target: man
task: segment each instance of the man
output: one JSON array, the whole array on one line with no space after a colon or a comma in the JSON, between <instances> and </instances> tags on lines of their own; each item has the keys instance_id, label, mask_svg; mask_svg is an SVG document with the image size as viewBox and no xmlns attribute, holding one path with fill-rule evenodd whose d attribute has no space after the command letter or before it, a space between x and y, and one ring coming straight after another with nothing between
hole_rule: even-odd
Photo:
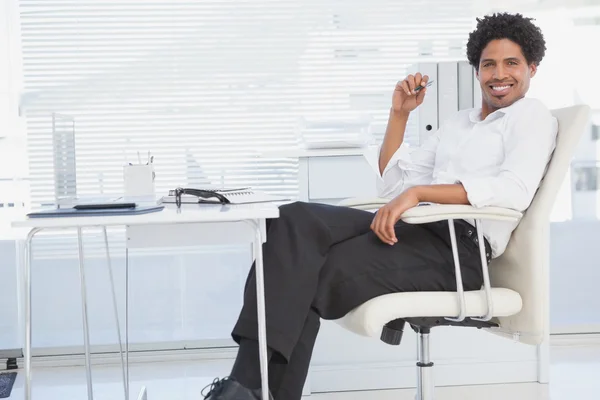
<instances>
[{"instance_id":1,"label":"man","mask_svg":"<svg viewBox=\"0 0 600 400\"><path fill-rule=\"evenodd\" d=\"M281 207L280 218L270 222L264 252L270 391L276 400L298 400L301 396L321 318L337 319L372 298L389 293L408 291L456 291L452 250L446 221L412 226L399 220L404 212L422 202L449 204L470 204L476 207L495 206L524 211L533 199L555 145L557 122L541 102L524 97L545 53L545 41L540 30L522 15L495 14L478 20L477 28L470 35L467 47L468 60L476 70L483 96L481 108L459 112L417 149L409 149L403 142L408 117L424 100L427 89L414 90L427 82L428 77L417 74L398 83L394 91L387 130L379 153L378 184L380 196L394 198L375 214L350 208L298 202ZM244 306L231 336L241 345L230 377L211 384L205 400L261 399L257 331L255 276L252 269L245 291ZM474 227L466 221L455 221L465 290L478 290L482 284L479 250L473 238ZM501 255L516 225L504 222L484 222L482 226L488 259Z\"/></svg>"}]
</instances>

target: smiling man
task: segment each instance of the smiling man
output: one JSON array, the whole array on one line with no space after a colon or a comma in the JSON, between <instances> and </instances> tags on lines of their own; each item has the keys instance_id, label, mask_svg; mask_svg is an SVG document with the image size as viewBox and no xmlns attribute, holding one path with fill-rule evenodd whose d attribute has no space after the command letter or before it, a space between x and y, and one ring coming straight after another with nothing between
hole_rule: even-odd
<instances>
[{"instance_id":1,"label":"smiling man","mask_svg":"<svg viewBox=\"0 0 600 400\"><path fill-rule=\"evenodd\" d=\"M475 207L496 206L523 211L528 208L538 187L555 145L558 122L540 101L524 97L546 51L543 35L531 20L520 15L495 14L478 20L477 29L470 35L467 47L468 59L476 70L483 94L481 107L459 112L418 148L412 149L403 143L408 117L425 99L427 89L418 90L429 78L416 73L397 83L393 95L386 134L379 153L377 177L380 196L392 199L374 215L367 211L321 204L297 202L280 207L280 218L269 222L267 241L264 246L264 258L270 390L276 400L300 400L321 319L337 319L368 300L384 294L407 291L456 291L452 250L447 221L413 226L400 221L401 214L421 202L452 204L470 204ZM260 375L257 337L256 278L252 267L245 290L243 308L231 335L240 346L231 375L208 386L205 400L260 400ZM479 289L483 282L476 229L469 221L457 220L455 226L465 291ZM501 222L483 222L482 227L488 261L503 253L516 224Z\"/></svg>"},{"instance_id":2,"label":"smiling man","mask_svg":"<svg viewBox=\"0 0 600 400\"><path fill-rule=\"evenodd\" d=\"M537 30L535 26L527 24L529 20L514 16L506 16L490 20L480 20L479 30L472 33L467 49L469 62L477 67L477 76L482 86L483 104L483 111L482 118L499 109L509 106L518 100L524 97L529 88L530 79L535 76L538 66L545 53L545 47L541 35L536 35ZM514 30L510 25L515 23Z\"/></svg>"}]
</instances>

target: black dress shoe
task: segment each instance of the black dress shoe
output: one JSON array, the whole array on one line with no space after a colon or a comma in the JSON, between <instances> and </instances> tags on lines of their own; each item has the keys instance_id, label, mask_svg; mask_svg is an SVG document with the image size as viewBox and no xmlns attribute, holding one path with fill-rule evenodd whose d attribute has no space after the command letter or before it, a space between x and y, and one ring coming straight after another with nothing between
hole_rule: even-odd
<instances>
[{"instance_id":1,"label":"black dress shoe","mask_svg":"<svg viewBox=\"0 0 600 400\"><path fill-rule=\"evenodd\" d=\"M203 389L202 394L205 400L262 400L261 389L248 389L232 378L224 378L220 380L216 379L209 385ZM270 400L273 400L273 396L269 394ZM208 393L203 393L208 388Z\"/></svg>"}]
</instances>

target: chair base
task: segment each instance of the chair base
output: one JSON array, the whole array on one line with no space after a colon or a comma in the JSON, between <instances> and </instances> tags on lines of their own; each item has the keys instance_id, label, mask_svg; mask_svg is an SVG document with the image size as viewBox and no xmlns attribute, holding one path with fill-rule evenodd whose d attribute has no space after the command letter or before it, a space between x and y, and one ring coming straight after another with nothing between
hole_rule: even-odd
<instances>
[{"instance_id":1,"label":"chair base","mask_svg":"<svg viewBox=\"0 0 600 400\"><path fill-rule=\"evenodd\" d=\"M419 327L418 332L418 340L417 345L418 349L417 374L417 389L416 400L433 400L434 389L433 370L434 363L430 361L430 354L429 341L430 327Z\"/></svg>"},{"instance_id":2,"label":"chair base","mask_svg":"<svg viewBox=\"0 0 600 400\"><path fill-rule=\"evenodd\" d=\"M417 345L418 349L417 372L417 389L416 400L433 400L434 390L433 368L434 364L430 359L430 354L429 337L431 328L438 326L457 326L483 328L498 327L497 323L489 321L481 321L468 318L461 322L451 321L444 318L426 317L420 317L416 318L397 319L386 324L382 330L381 339L384 342L391 345L399 345L402 339L405 325L407 321L418 335L418 340Z\"/></svg>"},{"instance_id":3,"label":"chair base","mask_svg":"<svg viewBox=\"0 0 600 400\"><path fill-rule=\"evenodd\" d=\"M491 321L481 321L468 318L461 322L451 321L441 317L416 317L414 318L398 319L391 321L384 326L380 339L385 343L392 345L399 345L402 339L405 325L407 321L413 330L418 333L420 329L425 328L430 329L439 326L451 326L474 327L479 329L484 328L490 328L500 326L496 323Z\"/></svg>"}]
</instances>

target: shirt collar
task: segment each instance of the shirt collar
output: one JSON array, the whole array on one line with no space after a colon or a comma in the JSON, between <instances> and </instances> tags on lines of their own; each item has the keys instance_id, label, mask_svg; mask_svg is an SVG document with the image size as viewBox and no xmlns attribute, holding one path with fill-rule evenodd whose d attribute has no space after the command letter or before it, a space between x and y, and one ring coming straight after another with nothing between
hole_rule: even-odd
<instances>
[{"instance_id":1,"label":"shirt collar","mask_svg":"<svg viewBox=\"0 0 600 400\"><path fill-rule=\"evenodd\" d=\"M515 102L509 106L499 109L488 115L485 122L490 122L505 115L510 114L516 107L516 105L523 99L520 99ZM482 108L474 108L469 114L469 118L471 122L476 123L484 122L481 118L481 114Z\"/></svg>"}]
</instances>

